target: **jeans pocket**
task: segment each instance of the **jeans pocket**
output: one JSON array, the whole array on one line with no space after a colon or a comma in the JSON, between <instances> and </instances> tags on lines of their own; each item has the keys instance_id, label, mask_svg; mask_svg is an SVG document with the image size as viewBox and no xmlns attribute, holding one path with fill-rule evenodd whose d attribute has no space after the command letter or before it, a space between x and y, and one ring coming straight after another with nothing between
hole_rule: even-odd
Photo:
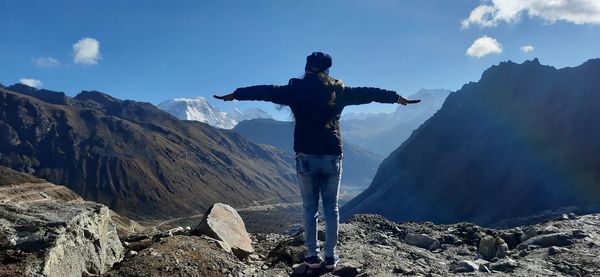
<instances>
[{"instance_id":1,"label":"jeans pocket","mask_svg":"<svg viewBox=\"0 0 600 277\"><path fill-rule=\"evenodd\" d=\"M300 157L298 158L296 158L296 166L297 174L302 175L307 175L310 171L310 165L309 161Z\"/></svg>"},{"instance_id":2,"label":"jeans pocket","mask_svg":"<svg viewBox=\"0 0 600 277\"><path fill-rule=\"evenodd\" d=\"M335 158L331 159L331 175L336 175L341 174L342 170L342 161L341 157L337 157L339 158Z\"/></svg>"}]
</instances>

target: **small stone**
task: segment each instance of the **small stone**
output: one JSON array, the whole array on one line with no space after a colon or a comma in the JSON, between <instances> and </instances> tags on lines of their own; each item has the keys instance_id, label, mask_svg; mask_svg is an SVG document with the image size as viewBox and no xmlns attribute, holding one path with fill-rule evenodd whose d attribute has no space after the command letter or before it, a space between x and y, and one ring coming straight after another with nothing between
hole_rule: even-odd
<instances>
[{"instance_id":1,"label":"small stone","mask_svg":"<svg viewBox=\"0 0 600 277\"><path fill-rule=\"evenodd\" d=\"M572 237L577 239L581 239L587 237L587 234L582 230L573 230L572 233Z\"/></svg>"},{"instance_id":2,"label":"small stone","mask_svg":"<svg viewBox=\"0 0 600 277\"><path fill-rule=\"evenodd\" d=\"M479 265L471 261L465 260L463 260L455 264L451 265L450 270L455 273L466 272L474 272L479 270Z\"/></svg>"},{"instance_id":3,"label":"small stone","mask_svg":"<svg viewBox=\"0 0 600 277\"><path fill-rule=\"evenodd\" d=\"M319 241L325 241L326 237L325 236L325 232L322 230L318 230L317 235Z\"/></svg>"},{"instance_id":4,"label":"small stone","mask_svg":"<svg viewBox=\"0 0 600 277\"><path fill-rule=\"evenodd\" d=\"M504 243L501 244L496 246L496 257L500 258L504 258L507 256L508 250L509 249L508 244Z\"/></svg>"},{"instance_id":5,"label":"small stone","mask_svg":"<svg viewBox=\"0 0 600 277\"><path fill-rule=\"evenodd\" d=\"M519 256L522 257L524 257L528 255L529 254L527 250L523 250L519 252Z\"/></svg>"},{"instance_id":6,"label":"small stone","mask_svg":"<svg viewBox=\"0 0 600 277\"><path fill-rule=\"evenodd\" d=\"M569 216L566 214L562 214L562 215L555 219L555 221L569 220Z\"/></svg>"},{"instance_id":7,"label":"small stone","mask_svg":"<svg viewBox=\"0 0 600 277\"><path fill-rule=\"evenodd\" d=\"M132 257L137 255L139 253L136 251L132 250L128 252L127 255L127 256Z\"/></svg>"},{"instance_id":8,"label":"small stone","mask_svg":"<svg viewBox=\"0 0 600 277\"><path fill-rule=\"evenodd\" d=\"M577 217L574 213L568 213L567 215L570 220L574 220L578 218Z\"/></svg>"},{"instance_id":9,"label":"small stone","mask_svg":"<svg viewBox=\"0 0 600 277\"><path fill-rule=\"evenodd\" d=\"M407 234L406 234L404 242L407 244L426 249L431 250L432 250L436 249L440 247L440 241L429 236L425 234L417 234L409 233Z\"/></svg>"},{"instance_id":10,"label":"small stone","mask_svg":"<svg viewBox=\"0 0 600 277\"><path fill-rule=\"evenodd\" d=\"M521 240L523 236L523 232L520 228L516 228L509 231L503 232L500 237L508 244L510 250L514 248L519 244L521 243Z\"/></svg>"},{"instance_id":11,"label":"small stone","mask_svg":"<svg viewBox=\"0 0 600 277\"><path fill-rule=\"evenodd\" d=\"M511 259L504 259L490 264L491 269L494 270L503 272L510 271L511 271L519 265L513 260Z\"/></svg>"},{"instance_id":12,"label":"small stone","mask_svg":"<svg viewBox=\"0 0 600 277\"><path fill-rule=\"evenodd\" d=\"M522 236L521 240L524 241L530 238L538 235L538 234L537 230L533 227L528 227L530 228L525 229Z\"/></svg>"},{"instance_id":13,"label":"small stone","mask_svg":"<svg viewBox=\"0 0 600 277\"><path fill-rule=\"evenodd\" d=\"M269 266L265 264L260 268L263 270L265 270L269 268Z\"/></svg>"},{"instance_id":14,"label":"small stone","mask_svg":"<svg viewBox=\"0 0 600 277\"><path fill-rule=\"evenodd\" d=\"M490 269L486 266L484 265L480 265L479 267L479 271L482 272L487 273L491 273Z\"/></svg>"},{"instance_id":15,"label":"small stone","mask_svg":"<svg viewBox=\"0 0 600 277\"><path fill-rule=\"evenodd\" d=\"M551 246L553 247L548 248L548 254L551 255L555 255L566 251L567 249L563 247Z\"/></svg>"}]
</instances>

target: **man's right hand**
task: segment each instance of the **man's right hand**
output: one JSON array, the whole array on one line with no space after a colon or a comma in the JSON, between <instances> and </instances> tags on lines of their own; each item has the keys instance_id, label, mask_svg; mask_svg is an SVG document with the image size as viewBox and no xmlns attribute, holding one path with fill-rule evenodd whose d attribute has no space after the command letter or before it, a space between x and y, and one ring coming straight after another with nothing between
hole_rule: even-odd
<instances>
[{"instance_id":1,"label":"man's right hand","mask_svg":"<svg viewBox=\"0 0 600 277\"><path fill-rule=\"evenodd\" d=\"M214 98L219 99L225 101L230 101L235 100L235 94L233 93L232 93L225 95L221 96L213 95Z\"/></svg>"}]
</instances>

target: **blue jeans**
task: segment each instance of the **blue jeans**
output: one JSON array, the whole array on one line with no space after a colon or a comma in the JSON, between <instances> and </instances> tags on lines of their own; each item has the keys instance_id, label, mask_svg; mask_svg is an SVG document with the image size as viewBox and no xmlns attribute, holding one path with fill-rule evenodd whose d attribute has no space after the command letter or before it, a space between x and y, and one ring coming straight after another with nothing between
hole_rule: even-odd
<instances>
[{"instance_id":1,"label":"blue jeans","mask_svg":"<svg viewBox=\"0 0 600 277\"><path fill-rule=\"evenodd\" d=\"M342 155L311 155L298 153L296 157L296 168L303 201L303 208L304 234L305 244L308 249L308 256L317 256L319 252L319 248L317 242L317 226L319 199L320 193L323 203L323 207L325 223L325 236L324 251L326 257L334 257L338 238L339 213L338 204L338 198L342 169Z\"/></svg>"}]
</instances>

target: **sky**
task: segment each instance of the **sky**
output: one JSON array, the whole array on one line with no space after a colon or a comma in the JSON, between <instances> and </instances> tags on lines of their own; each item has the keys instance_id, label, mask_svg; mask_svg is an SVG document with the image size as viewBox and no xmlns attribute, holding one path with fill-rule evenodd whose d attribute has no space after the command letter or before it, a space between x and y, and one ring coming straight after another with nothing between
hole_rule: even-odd
<instances>
[{"instance_id":1,"label":"sky","mask_svg":"<svg viewBox=\"0 0 600 277\"><path fill-rule=\"evenodd\" d=\"M322 51L333 56L331 75L344 81L347 86L371 86L394 90L406 97L423 88L441 88L456 91L469 82L477 81L484 70L503 61L523 62L537 57L541 63L559 68L578 65L589 59L600 57L600 0L376 0L308 0L304 1L282 0L160 1L0 0L0 83L8 85L20 82L41 88L62 91L73 97L82 90L98 90L118 98L149 102L155 104L171 98L210 97L214 94L226 94L238 87L262 84L286 84L290 78L302 76L307 55L314 51ZM258 102L221 102L210 99L219 109L259 107L276 114L276 118L286 117L286 111L276 112L274 104ZM348 109L352 112L392 112L397 106L388 104L370 104Z\"/></svg>"}]
</instances>

